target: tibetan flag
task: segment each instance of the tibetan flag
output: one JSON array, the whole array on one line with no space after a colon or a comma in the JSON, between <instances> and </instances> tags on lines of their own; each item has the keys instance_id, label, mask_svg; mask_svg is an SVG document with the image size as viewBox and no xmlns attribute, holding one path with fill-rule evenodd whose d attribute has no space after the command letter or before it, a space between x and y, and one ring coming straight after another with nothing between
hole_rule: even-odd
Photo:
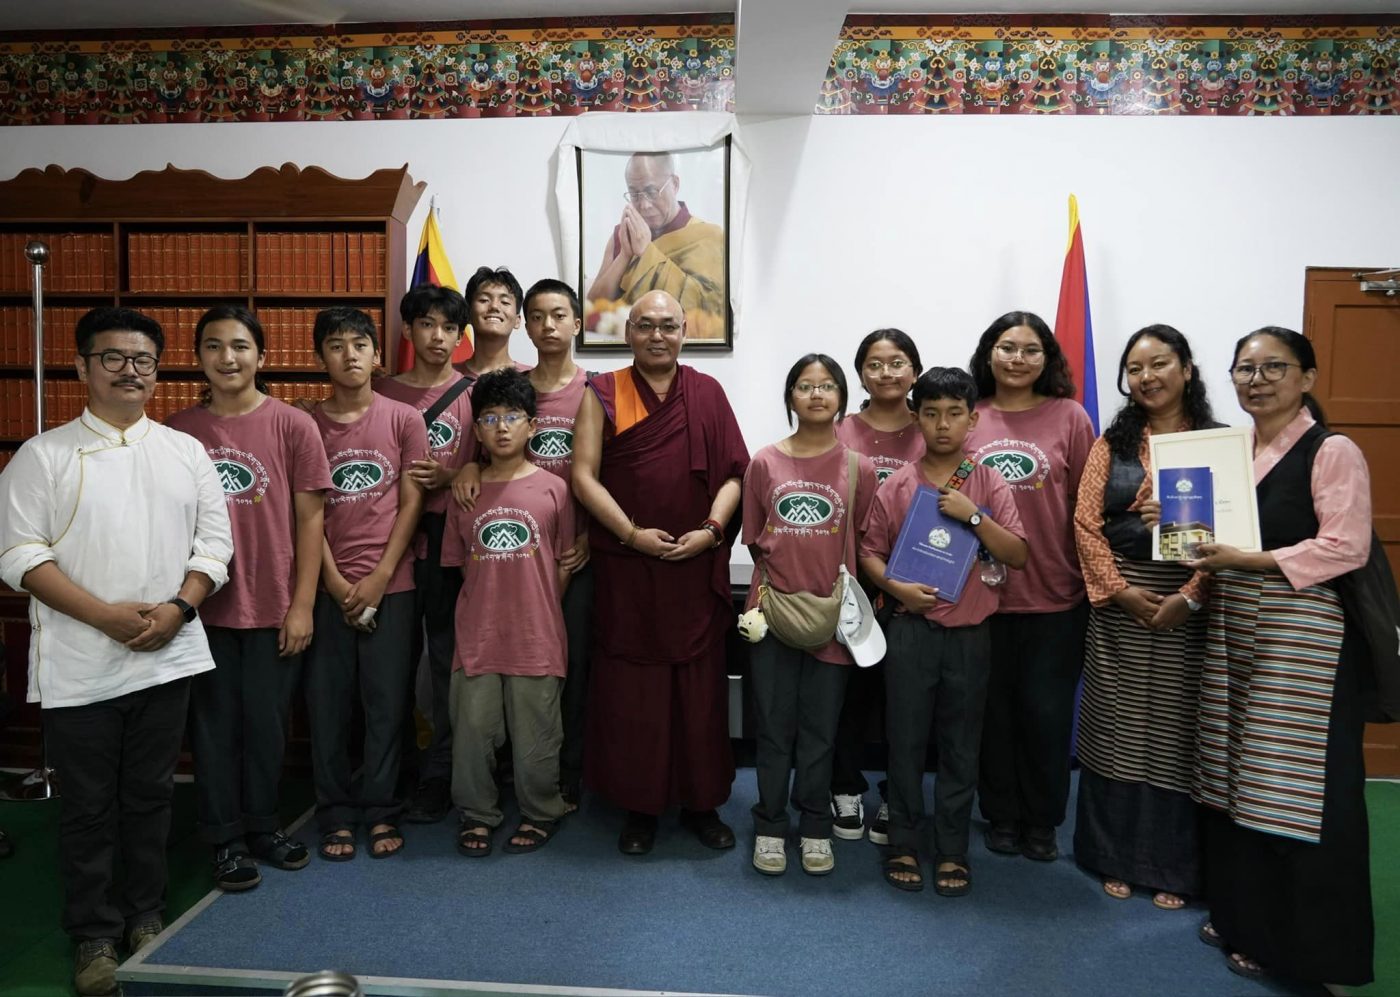
<instances>
[{"instance_id":1,"label":"tibetan flag","mask_svg":"<svg viewBox=\"0 0 1400 997\"><path fill-rule=\"evenodd\" d=\"M1054 333L1067 358L1076 387L1076 398L1088 412L1096 433L1099 429L1099 420L1096 369L1084 250L1076 197L1071 195L1069 199L1069 239L1063 267Z\"/></svg>"},{"instance_id":2,"label":"tibetan flag","mask_svg":"<svg viewBox=\"0 0 1400 997\"><path fill-rule=\"evenodd\" d=\"M409 286L414 287L425 284L459 289L449 261L437 222L437 208L431 206L421 235ZM467 360L474 354L471 328L467 326L460 344L454 352L452 359L454 364ZM413 363L413 347L409 339L401 338L396 367L397 371L407 370Z\"/></svg>"}]
</instances>

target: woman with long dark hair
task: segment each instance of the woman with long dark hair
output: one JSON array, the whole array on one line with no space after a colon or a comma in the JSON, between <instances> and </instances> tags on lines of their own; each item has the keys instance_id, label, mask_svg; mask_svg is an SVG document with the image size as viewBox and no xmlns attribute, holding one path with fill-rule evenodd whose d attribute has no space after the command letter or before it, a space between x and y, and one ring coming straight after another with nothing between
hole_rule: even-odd
<instances>
[{"instance_id":1,"label":"woman with long dark hair","mask_svg":"<svg viewBox=\"0 0 1400 997\"><path fill-rule=\"evenodd\" d=\"M266 359L263 329L253 313L238 305L219 305L204 313L195 330L195 350L210 386L202 403L171 416L168 424L199 439L215 464L224 487L236 548L227 584L202 604L200 613L217 668L196 677L191 688L190 729L196 780L199 834L214 850L214 884L227 892L251 889L261 881L257 863L298 870L310 861L306 846L285 836L279 818L278 793L287 725L300 672L301 654L310 642L323 539L323 491L331 486L327 457L311 416L262 392L258 373Z\"/></svg>"},{"instance_id":2,"label":"woman with long dark hair","mask_svg":"<svg viewBox=\"0 0 1400 997\"><path fill-rule=\"evenodd\" d=\"M1202 544L1200 559L1188 565L1214 573L1201 691L1193 795L1204 807L1205 888L1211 911L1201 939L1228 950L1230 970L1252 978L1264 972L1312 983L1362 985L1372 981L1374 937L1364 785L1362 682L1365 644L1355 621L1347 617L1333 581L1367 563L1372 537L1370 475L1361 450L1348 438L1329 434L1320 408L1309 393L1318 374L1313 344L1295 331L1265 326L1237 342L1230 371L1240 405L1254 422L1254 466L1263 551L1249 554L1226 544Z\"/></svg>"},{"instance_id":3,"label":"woman with long dark hair","mask_svg":"<svg viewBox=\"0 0 1400 997\"><path fill-rule=\"evenodd\" d=\"M856 414L839 419L835 435L843 445L870 458L880 483L909 462L921 459L927 448L908 399L913 383L923 371L919 352L911 337L898 328L880 328L865 336L857 348L853 368L868 397ZM885 694L883 667L860 669L850 678L839 722L831 782L834 835L846 840L859 840L866 834L863 795L870 787L864 775L865 734L872 715L882 717ZM888 844L889 813L887 799L887 780L881 779L878 786L881 803L869 831L871 841L878 845Z\"/></svg>"},{"instance_id":4,"label":"woman with long dark hair","mask_svg":"<svg viewBox=\"0 0 1400 997\"><path fill-rule=\"evenodd\" d=\"M1152 325L1135 332L1126 343L1118 369L1118 388L1128 399L1091 449L1080 481L1074 521L1078 553L1090 604L1083 691L1078 732L1078 757L1081 764L1073 849L1076 863L1103 876L1103 890L1115 899L1128 899L1135 883L1155 891L1154 904L1166 910L1180 909L1200 889L1198 815L1190 796L1200 666L1205 644L1205 576L1176 563L1152 560L1152 524L1158 511L1148 442L1151 435L1216 427L1205 388L1185 336L1168 325Z\"/></svg>"},{"instance_id":5,"label":"woman with long dark hair","mask_svg":"<svg viewBox=\"0 0 1400 997\"><path fill-rule=\"evenodd\" d=\"M1058 857L1055 828L1063 822L1069 790L1069 763L1076 688L1081 670L1088 605L1074 541L1072 517L1081 473L1096 434L1085 409L1074 400L1075 388L1067 360L1048 325L1034 313L1014 311L997 318L982 334L969 366L981 397L980 418L965 444L976 462L998 468L1010 486L1031 548L1025 569L1009 575L991 629L991 668L981 750L979 793L980 810L989 823L985 842L991 851L1051 862Z\"/></svg>"}]
</instances>

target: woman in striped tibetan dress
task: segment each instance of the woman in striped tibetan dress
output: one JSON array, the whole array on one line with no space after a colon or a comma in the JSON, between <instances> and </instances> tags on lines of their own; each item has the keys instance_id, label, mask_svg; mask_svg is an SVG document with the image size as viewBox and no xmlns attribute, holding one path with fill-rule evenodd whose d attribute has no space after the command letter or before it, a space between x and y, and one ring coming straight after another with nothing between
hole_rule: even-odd
<instances>
[{"instance_id":1,"label":"woman in striped tibetan dress","mask_svg":"<svg viewBox=\"0 0 1400 997\"><path fill-rule=\"evenodd\" d=\"M1178 910L1200 886L1198 815L1190 796L1200 665L1205 649L1205 575L1174 563L1152 561L1152 525L1156 512L1148 442L1150 435L1214 427L1211 408L1184 335L1170 326L1154 324L1131 336L1120 360L1118 386L1129 399L1091 449L1080 484L1075 515L1076 543L1090 603L1078 746L1081 766L1074 845L1075 860L1102 877L1106 894L1127 900L1135 883L1155 891L1153 902L1162 909Z\"/></svg>"},{"instance_id":2,"label":"woman in striped tibetan dress","mask_svg":"<svg viewBox=\"0 0 1400 997\"><path fill-rule=\"evenodd\" d=\"M1317 375L1313 346L1298 333L1269 326L1238 341L1231 370L1240 404L1255 422L1254 463L1263 552L1249 554L1222 544L1203 545L1198 566L1215 574L1202 679L1193 797L1203 805L1205 884L1211 917L1201 930L1201 939L1227 949L1230 970L1249 977L1265 973L1307 982L1362 986L1372 980L1374 939L1362 746L1364 643L1330 582L1366 563L1372 536L1369 472L1358 446L1343 436L1328 436L1320 409L1308 393Z\"/></svg>"}]
</instances>

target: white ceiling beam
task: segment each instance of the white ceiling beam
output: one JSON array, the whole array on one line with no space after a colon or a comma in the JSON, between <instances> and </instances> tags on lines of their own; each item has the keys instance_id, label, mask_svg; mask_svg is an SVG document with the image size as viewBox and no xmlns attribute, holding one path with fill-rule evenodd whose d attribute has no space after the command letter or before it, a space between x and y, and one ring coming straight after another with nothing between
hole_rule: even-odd
<instances>
[{"instance_id":1,"label":"white ceiling beam","mask_svg":"<svg viewBox=\"0 0 1400 997\"><path fill-rule=\"evenodd\" d=\"M801 0L800 6L787 0L739 0L737 19L737 43L735 59L736 112L747 114L811 114L815 105L849 6L849 0Z\"/></svg>"}]
</instances>

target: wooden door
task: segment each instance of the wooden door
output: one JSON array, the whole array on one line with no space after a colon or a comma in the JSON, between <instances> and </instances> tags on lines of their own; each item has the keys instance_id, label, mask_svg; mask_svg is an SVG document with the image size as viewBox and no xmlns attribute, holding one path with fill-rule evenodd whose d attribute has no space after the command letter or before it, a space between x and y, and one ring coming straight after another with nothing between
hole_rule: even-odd
<instances>
[{"instance_id":1,"label":"wooden door","mask_svg":"<svg viewBox=\"0 0 1400 997\"><path fill-rule=\"evenodd\" d=\"M1400 294L1391 297L1380 291L1363 292L1355 273L1383 269L1379 267L1308 268L1305 289L1305 334L1313 341L1320 369L1314 392L1332 428L1352 438L1365 453L1371 476L1374 524L1396 573L1400 578L1400 379L1397 375L1397 361L1400 357ZM1365 741L1367 772L1370 777L1400 777L1400 724L1367 726Z\"/></svg>"}]
</instances>

